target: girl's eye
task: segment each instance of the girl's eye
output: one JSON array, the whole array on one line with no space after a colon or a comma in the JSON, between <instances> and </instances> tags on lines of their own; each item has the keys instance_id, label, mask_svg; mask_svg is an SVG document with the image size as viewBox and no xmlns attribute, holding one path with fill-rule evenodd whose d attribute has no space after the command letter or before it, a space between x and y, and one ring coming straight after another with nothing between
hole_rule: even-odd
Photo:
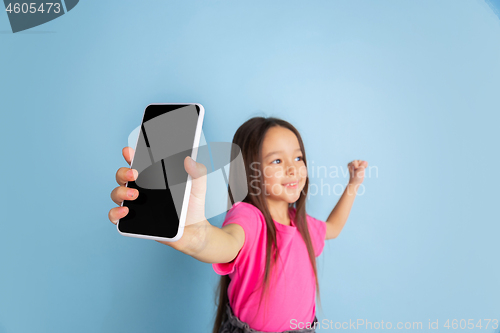
<instances>
[{"instance_id":1,"label":"girl's eye","mask_svg":"<svg viewBox=\"0 0 500 333\"><path fill-rule=\"evenodd\" d=\"M302 156L298 156L297 158L296 156L296 160L298 158L300 162L302 160ZM279 159L275 159L277 160L272 161L272 163L276 162L277 161L282 161Z\"/></svg>"}]
</instances>

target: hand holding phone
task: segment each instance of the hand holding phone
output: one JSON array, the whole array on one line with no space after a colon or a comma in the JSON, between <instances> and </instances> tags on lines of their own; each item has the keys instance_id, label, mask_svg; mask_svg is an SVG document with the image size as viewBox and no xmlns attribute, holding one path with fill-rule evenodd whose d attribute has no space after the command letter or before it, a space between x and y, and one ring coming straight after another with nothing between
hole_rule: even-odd
<instances>
[{"instance_id":1,"label":"hand holding phone","mask_svg":"<svg viewBox=\"0 0 500 333\"><path fill-rule=\"evenodd\" d=\"M165 242L175 242L181 239L186 227L198 223L207 225L204 208L205 202L207 168L196 161L205 111L201 104L193 103L154 103L148 105L143 114L134 150L127 147L127 161L134 170L124 175L119 183L123 187L116 191L125 195L114 202L122 206L120 210L122 218L111 220L116 222L118 232L125 236L149 239ZM194 184L194 192L191 191Z\"/></svg>"},{"instance_id":2,"label":"hand holding phone","mask_svg":"<svg viewBox=\"0 0 500 333\"><path fill-rule=\"evenodd\" d=\"M187 226L200 223L200 228L202 223L208 223L205 218L205 200L207 181L207 169L204 165L193 160L194 165L190 165L191 158L187 156L184 161L185 170L192 178L192 183L190 197L185 225L188 230ZM138 198L138 191L124 186L129 181L135 181L137 177L137 171L126 167L120 167L116 173L116 180L119 186L113 189L111 193L111 199L119 206L121 206L124 200L134 200ZM171 242L157 241L170 246L178 250L186 249L193 242L198 241L197 239L193 239L194 233L190 232L185 232L179 241ZM129 211L129 207L123 206L124 207L116 207L111 209L108 214L110 221L116 225L118 221L127 215ZM132 147L130 147L125 147L122 151L124 158L130 166L135 152ZM129 190L132 195L129 195Z\"/></svg>"}]
</instances>

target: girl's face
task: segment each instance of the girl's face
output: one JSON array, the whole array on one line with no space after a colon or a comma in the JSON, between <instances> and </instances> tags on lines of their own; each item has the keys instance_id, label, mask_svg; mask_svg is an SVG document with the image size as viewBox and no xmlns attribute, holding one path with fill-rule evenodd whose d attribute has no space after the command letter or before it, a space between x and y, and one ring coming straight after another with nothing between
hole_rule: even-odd
<instances>
[{"instance_id":1,"label":"girl's face","mask_svg":"<svg viewBox=\"0 0 500 333\"><path fill-rule=\"evenodd\" d=\"M278 126L274 126L268 130L263 141L262 152L262 169L266 193L265 194L268 200L283 201L290 203L297 201L303 188L304 188L307 176L307 169L302 158L303 155L297 138L291 130Z\"/></svg>"}]
</instances>

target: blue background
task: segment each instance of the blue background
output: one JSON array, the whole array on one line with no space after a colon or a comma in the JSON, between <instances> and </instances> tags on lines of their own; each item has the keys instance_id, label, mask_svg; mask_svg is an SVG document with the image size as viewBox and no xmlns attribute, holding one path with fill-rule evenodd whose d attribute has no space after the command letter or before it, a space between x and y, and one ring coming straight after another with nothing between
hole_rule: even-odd
<instances>
[{"instance_id":1,"label":"blue background","mask_svg":"<svg viewBox=\"0 0 500 333\"><path fill-rule=\"evenodd\" d=\"M2 160L0 243L0 332L170 332L209 332L213 322L215 288L219 278L210 266L156 242L120 236L107 215L115 205L110 198L117 168L127 165L121 154L129 134L139 123L146 105L155 102L198 102L206 108L204 131L207 141L231 141L236 129L251 116L278 116L295 124L303 137L310 166L335 166L344 171L352 159L369 161L364 194L357 197L346 225L338 239L328 241L318 262L323 310L318 308L317 317L338 322L361 319L373 322L422 322L425 332L429 321L439 320L439 332L451 331L442 327L447 319L483 319L483 327L472 332L499 332L490 325L486 330L484 319L500 319L498 172L500 60L500 25L498 1L469 0L428 1L166 1L110 2L86 0L62 17L24 32L12 34L6 12L0 13L0 93ZM307 213L324 221L340 197L339 188L347 183L347 176L334 178L311 177L311 184L337 186L337 193L310 196ZM224 215L209 220L220 227Z\"/></svg>"}]
</instances>

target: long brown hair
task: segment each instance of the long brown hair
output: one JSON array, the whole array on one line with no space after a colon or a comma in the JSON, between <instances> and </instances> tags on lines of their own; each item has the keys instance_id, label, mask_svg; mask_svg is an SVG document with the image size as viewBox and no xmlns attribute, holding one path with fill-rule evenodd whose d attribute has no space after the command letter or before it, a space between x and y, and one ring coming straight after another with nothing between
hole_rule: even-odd
<instances>
[{"instance_id":1,"label":"long brown hair","mask_svg":"<svg viewBox=\"0 0 500 333\"><path fill-rule=\"evenodd\" d=\"M266 262L263 284L264 288L260 296L259 309L262 302L262 299L269 287L269 278L279 256L279 250L277 244L276 228L265 199L265 194L262 166L262 145L266 133L271 127L278 126L289 129L296 135L303 155L302 159L307 167L307 161L303 142L299 133L295 127L285 120L273 117L255 117L248 120L239 127L234 136L231 154L233 160L238 153L240 148L245 168L247 181L245 185L249 192L242 201L253 205L261 211L265 218L267 229ZM316 290L318 299L321 307L321 303L317 273L316 259L307 224L306 215L306 200L308 191L309 179L307 176L304 187L297 201L288 206L296 208L295 223L306 245L315 276ZM222 323L226 318L225 306L229 302L228 293L228 288L230 281L229 275L222 275L216 290L215 303L217 310L213 329L213 333L218 333ZM239 179L235 169L231 167L229 177L230 191L229 196L231 196L231 186ZM258 162L259 168L253 167L252 162ZM259 185L255 186L256 179ZM242 186L240 181L238 186Z\"/></svg>"}]
</instances>

